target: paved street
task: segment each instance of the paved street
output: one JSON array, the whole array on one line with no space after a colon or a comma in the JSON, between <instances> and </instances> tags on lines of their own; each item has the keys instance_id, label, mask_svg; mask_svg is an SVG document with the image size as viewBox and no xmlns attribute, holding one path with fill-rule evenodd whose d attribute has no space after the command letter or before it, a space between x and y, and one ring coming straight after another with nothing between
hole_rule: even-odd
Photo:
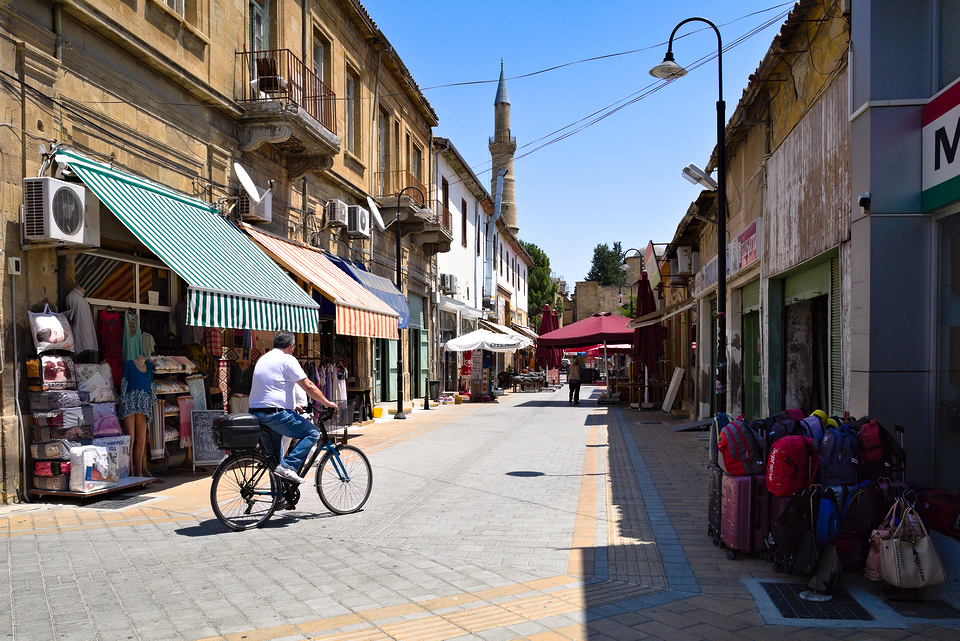
<instances>
[{"instance_id":1,"label":"paved street","mask_svg":"<svg viewBox=\"0 0 960 641\"><path fill-rule=\"evenodd\" d=\"M11 595L0 622L3 636L20 640L308 639L417 641L475 639L491 641L765 638L960 638L960 619L931 620L944 612L896 612L881 597L881 590L850 574L842 584L863 613L859 620L787 619L773 603L779 586L801 582L772 572L770 564L748 557L730 561L705 533L705 432L674 432L669 428L681 423L660 412L596 404L601 388L586 386L580 407L568 406L565 391L509 394L495 404L453 405L413 413L407 421L390 420L354 428L352 442L368 452L374 471L373 494L361 513L333 518L308 485L297 511L279 513L262 529L234 534L220 525L209 508L209 476L180 472L140 492L144 500L118 507L29 505L0 508L6 551L0 584ZM954 582L927 596L957 606Z\"/></svg>"}]
</instances>

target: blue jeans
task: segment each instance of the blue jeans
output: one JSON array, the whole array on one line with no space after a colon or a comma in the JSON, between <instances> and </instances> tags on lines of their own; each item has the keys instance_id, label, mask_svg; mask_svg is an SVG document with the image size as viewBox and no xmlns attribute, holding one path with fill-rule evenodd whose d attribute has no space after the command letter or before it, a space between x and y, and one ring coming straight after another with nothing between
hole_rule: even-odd
<instances>
[{"instance_id":1,"label":"blue jeans","mask_svg":"<svg viewBox=\"0 0 960 641\"><path fill-rule=\"evenodd\" d=\"M261 422L266 425L274 432L273 437L274 451L279 454L281 436L286 436L296 439L300 439L296 446L279 463L299 474L300 468L311 449L318 441L320 433L314 424L304 417L291 410L283 410L270 414L260 414L255 409L251 409L252 413L256 414Z\"/></svg>"}]
</instances>

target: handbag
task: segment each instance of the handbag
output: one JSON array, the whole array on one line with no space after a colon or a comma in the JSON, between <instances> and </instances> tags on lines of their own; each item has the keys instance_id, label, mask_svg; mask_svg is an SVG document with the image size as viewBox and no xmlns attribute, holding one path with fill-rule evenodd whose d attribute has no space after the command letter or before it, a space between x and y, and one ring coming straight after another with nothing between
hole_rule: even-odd
<instances>
[{"instance_id":1,"label":"handbag","mask_svg":"<svg viewBox=\"0 0 960 641\"><path fill-rule=\"evenodd\" d=\"M889 539L882 541L880 549L880 569L883 580L898 588L918 588L936 585L945 582L946 576L942 561L919 515L914 508L907 507L899 524ZM914 523L919 530L919 536L911 527Z\"/></svg>"},{"instance_id":2,"label":"handbag","mask_svg":"<svg viewBox=\"0 0 960 641\"><path fill-rule=\"evenodd\" d=\"M898 501L892 505L883 519L871 533L869 539L869 549L865 564L864 573L865 577L875 582L879 582L883 580L881 569L880 552L883 541L888 540L897 526L898 513L903 504Z\"/></svg>"}]
</instances>

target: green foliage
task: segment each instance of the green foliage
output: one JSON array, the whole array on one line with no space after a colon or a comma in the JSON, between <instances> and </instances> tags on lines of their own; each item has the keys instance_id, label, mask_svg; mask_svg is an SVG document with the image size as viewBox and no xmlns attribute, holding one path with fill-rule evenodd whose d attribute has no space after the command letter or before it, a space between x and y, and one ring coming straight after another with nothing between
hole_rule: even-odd
<instances>
[{"instance_id":1,"label":"green foliage","mask_svg":"<svg viewBox=\"0 0 960 641\"><path fill-rule=\"evenodd\" d=\"M534 261L533 265L528 271L527 277L528 291L528 316L536 319L535 324L539 327L539 320L544 304L553 304L556 298L557 286L551 279L550 259L537 245L520 240L521 245Z\"/></svg>"},{"instance_id":2,"label":"green foliage","mask_svg":"<svg viewBox=\"0 0 960 641\"><path fill-rule=\"evenodd\" d=\"M617 285L626 284L625 274L619 267L623 264L625 251L623 253L621 242L616 241L611 249L606 243L595 246L591 267L585 280L598 282L600 286Z\"/></svg>"}]
</instances>

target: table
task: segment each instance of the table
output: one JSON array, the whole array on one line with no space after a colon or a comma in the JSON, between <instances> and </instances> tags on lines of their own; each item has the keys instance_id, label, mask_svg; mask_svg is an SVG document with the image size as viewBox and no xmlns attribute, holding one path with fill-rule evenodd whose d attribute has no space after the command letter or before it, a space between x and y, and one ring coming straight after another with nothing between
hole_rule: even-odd
<instances>
[{"instance_id":1,"label":"table","mask_svg":"<svg viewBox=\"0 0 960 641\"><path fill-rule=\"evenodd\" d=\"M347 387L347 393L348 401L351 397L356 399L355 405L355 409L358 413L359 418L359 422L364 422L373 418L372 409L372 388L366 387Z\"/></svg>"}]
</instances>

